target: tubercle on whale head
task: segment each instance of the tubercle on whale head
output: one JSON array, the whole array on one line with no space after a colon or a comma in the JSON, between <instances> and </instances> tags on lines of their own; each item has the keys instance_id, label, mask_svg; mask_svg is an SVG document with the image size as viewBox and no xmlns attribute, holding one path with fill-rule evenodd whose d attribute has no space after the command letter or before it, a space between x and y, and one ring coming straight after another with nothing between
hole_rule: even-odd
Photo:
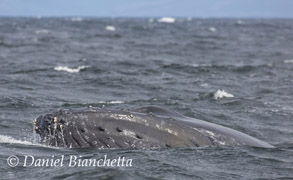
<instances>
[{"instance_id":1,"label":"tubercle on whale head","mask_svg":"<svg viewBox=\"0 0 293 180\"><path fill-rule=\"evenodd\" d=\"M33 121L33 131L37 133L40 137L42 143L47 143L51 144L50 141L54 141L63 136L64 131L70 122L70 119L68 119L68 115L69 116L75 112L70 109L61 109L61 110L42 116L40 116ZM94 108L96 109L92 109L95 113L98 109Z\"/></svg>"},{"instance_id":2,"label":"tubercle on whale head","mask_svg":"<svg viewBox=\"0 0 293 180\"><path fill-rule=\"evenodd\" d=\"M64 126L65 123L63 119L59 119L58 116L57 116L53 114L48 114L44 116L39 116L38 118L33 121L34 129L35 132L41 137L41 141L44 141L45 139L52 138L65 127Z\"/></svg>"}]
</instances>

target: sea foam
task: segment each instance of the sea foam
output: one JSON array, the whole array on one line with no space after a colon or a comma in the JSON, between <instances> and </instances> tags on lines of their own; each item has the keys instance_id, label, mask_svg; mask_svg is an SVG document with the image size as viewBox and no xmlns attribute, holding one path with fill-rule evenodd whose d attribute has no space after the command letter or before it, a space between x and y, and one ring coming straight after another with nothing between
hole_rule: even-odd
<instances>
[{"instance_id":1,"label":"sea foam","mask_svg":"<svg viewBox=\"0 0 293 180\"><path fill-rule=\"evenodd\" d=\"M113 101L100 101L97 103L104 104L122 104L126 102L122 101L115 100Z\"/></svg>"},{"instance_id":2,"label":"sea foam","mask_svg":"<svg viewBox=\"0 0 293 180\"><path fill-rule=\"evenodd\" d=\"M76 68L70 68L66 66L57 66L53 68L55 69L53 70L59 71L63 71L71 73L76 73L81 72L79 71L85 69L89 66L79 66Z\"/></svg>"},{"instance_id":3,"label":"sea foam","mask_svg":"<svg viewBox=\"0 0 293 180\"><path fill-rule=\"evenodd\" d=\"M116 31L116 28L113 26L106 26L105 29L109 31Z\"/></svg>"},{"instance_id":4,"label":"sea foam","mask_svg":"<svg viewBox=\"0 0 293 180\"><path fill-rule=\"evenodd\" d=\"M176 21L175 18L167 17L163 17L159 19L158 18L158 22L163 23L174 23Z\"/></svg>"},{"instance_id":5,"label":"sea foam","mask_svg":"<svg viewBox=\"0 0 293 180\"><path fill-rule=\"evenodd\" d=\"M211 32L216 32L218 30L214 27L210 27L209 30Z\"/></svg>"},{"instance_id":6,"label":"sea foam","mask_svg":"<svg viewBox=\"0 0 293 180\"><path fill-rule=\"evenodd\" d=\"M215 93L214 91L213 98L217 100L224 98L230 98L234 97L234 95L226 92L227 91L221 90L217 90Z\"/></svg>"}]
</instances>

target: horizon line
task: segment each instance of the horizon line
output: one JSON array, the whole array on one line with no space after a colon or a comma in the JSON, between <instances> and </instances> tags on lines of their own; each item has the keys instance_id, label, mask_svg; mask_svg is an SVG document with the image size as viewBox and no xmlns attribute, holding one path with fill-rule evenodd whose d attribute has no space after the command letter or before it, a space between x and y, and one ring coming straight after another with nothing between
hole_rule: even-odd
<instances>
[{"instance_id":1,"label":"horizon line","mask_svg":"<svg viewBox=\"0 0 293 180\"><path fill-rule=\"evenodd\" d=\"M159 18L166 17L182 19L188 18L201 19L240 19L238 18L247 19L293 19L293 17L272 16L98 16L78 15L49 15L51 16L45 15L46 16L38 15L0 15L0 18L35 18L39 19L44 18L130 18Z\"/></svg>"}]
</instances>

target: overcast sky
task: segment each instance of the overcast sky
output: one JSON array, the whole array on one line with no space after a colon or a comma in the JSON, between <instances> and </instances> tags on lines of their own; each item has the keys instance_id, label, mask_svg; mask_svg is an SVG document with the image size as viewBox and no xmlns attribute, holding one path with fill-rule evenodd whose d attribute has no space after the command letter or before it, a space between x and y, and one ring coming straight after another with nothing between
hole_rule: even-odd
<instances>
[{"instance_id":1,"label":"overcast sky","mask_svg":"<svg viewBox=\"0 0 293 180\"><path fill-rule=\"evenodd\" d=\"M293 0L0 0L0 16L80 16L111 17L159 17L163 16L184 17L278 17L293 18Z\"/></svg>"}]
</instances>

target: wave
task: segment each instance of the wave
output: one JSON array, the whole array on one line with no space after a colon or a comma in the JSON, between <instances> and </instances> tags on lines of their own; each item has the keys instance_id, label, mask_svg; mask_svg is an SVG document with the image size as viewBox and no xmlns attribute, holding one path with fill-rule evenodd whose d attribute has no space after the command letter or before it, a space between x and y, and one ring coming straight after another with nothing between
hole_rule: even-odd
<instances>
[{"instance_id":1,"label":"wave","mask_svg":"<svg viewBox=\"0 0 293 180\"><path fill-rule=\"evenodd\" d=\"M7 96L3 96L5 97L0 97L0 108L6 109L9 108L17 108L18 110L22 109L31 108L35 106L34 102L33 104L33 99L28 97L19 97ZM21 88L27 88L23 86L22 86Z\"/></svg>"},{"instance_id":2,"label":"wave","mask_svg":"<svg viewBox=\"0 0 293 180\"><path fill-rule=\"evenodd\" d=\"M190 65L193 67L211 67L216 65L206 64L197 64L195 63Z\"/></svg>"},{"instance_id":3,"label":"wave","mask_svg":"<svg viewBox=\"0 0 293 180\"><path fill-rule=\"evenodd\" d=\"M215 93L214 91L213 98L217 100L225 98L230 98L234 97L234 95L226 92L227 91L221 90L217 90Z\"/></svg>"},{"instance_id":4,"label":"wave","mask_svg":"<svg viewBox=\"0 0 293 180\"><path fill-rule=\"evenodd\" d=\"M181 63L183 64L176 63L172 63L170 64L164 64L160 67L163 68L175 69L200 70L202 69L209 70L215 69L220 70L225 70L234 71L238 73L243 73L251 71L253 71L261 69L270 68L276 65L272 64L268 64L252 65L235 65L229 64L206 64L205 63L199 64L195 63L187 64Z\"/></svg>"},{"instance_id":5,"label":"wave","mask_svg":"<svg viewBox=\"0 0 293 180\"><path fill-rule=\"evenodd\" d=\"M71 73L77 73L84 69L88 68L88 66L79 66L76 68L70 68L66 66L58 66L54 67L54 70L59 71L63 71Z\"/></svg>"},{"instance_id":6,"label":"wave","mask_svg":"<svg viewBox=\"0 0 293 180\"><path fill-rule=\"evenodd\" d=\"M73 108L87 107L93 108L98 107L103 107L105 105L109 105L122 104L126 103L125 101L113 100L111 101L100 101L93 103L67 103L63 104L63 107L66 108L68 107Z\"/></svg>"}]
</instances>

